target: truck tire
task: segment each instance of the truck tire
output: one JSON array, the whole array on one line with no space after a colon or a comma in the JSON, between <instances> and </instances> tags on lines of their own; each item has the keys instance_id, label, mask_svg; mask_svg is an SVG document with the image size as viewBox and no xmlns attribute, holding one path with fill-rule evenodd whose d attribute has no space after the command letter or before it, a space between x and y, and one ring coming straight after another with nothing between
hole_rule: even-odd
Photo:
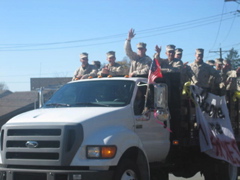
<instances>
[{"instance_id":1,"label":"truck tire","mask_svg":"<svg viewBox=\"0 0 240 180\"><path fill-rule=\"evenodd\" d=\"M207 170L204 173L203 171L204 179L207 180L237 180L238 176L238 169L237 167L225 162L221 162L215 162L212 167L214 167Z\"/></svg>"},{"instance_id":2,"label":"truck tire","mask_svg":"<svg viewBox=\"0 0 240 180\"><path fill-rule=\"evenodd\" d=\"M122 159L119 163L116 169L114 179L112 180L141 180L140 175L140 173L136 163L132 160L128 159Z\"/></svg>"}]
</instances>

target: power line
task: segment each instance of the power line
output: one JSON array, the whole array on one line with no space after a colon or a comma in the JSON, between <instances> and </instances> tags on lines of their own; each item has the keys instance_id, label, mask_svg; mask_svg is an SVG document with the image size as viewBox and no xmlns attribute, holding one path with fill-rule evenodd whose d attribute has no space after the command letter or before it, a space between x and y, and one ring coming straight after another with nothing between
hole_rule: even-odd
<instances>
[{"instance_id":1,"label":"power line","mask_svg":"<svg viewBox=\"0 0 240 180\"><path fill-rule=\"evenodd\" d=\"M236 15L233 19L233 20L227 34L225 38L222 42L224 42L228 37L230 33L235 20ZM239 6L239 3L236 10L237 13L240 13L240 11L238 10L237 10Z\"/></svg>"},{"instance_id":2,"label":"power line","mask_svg":"<svg viewBox=\"0 0 240 180\"><path fill-rule=\"evenodd\" d=\"M215 40L211 49L215 46L220 30L222 21L222 16L221 17L221 18L217 32ZM224 3L222 10L222 14L223 14L224 9L224 5L225 5Z\"/></svg>"},{"instance_id":3,"label":"power line","mask_svg":"<svg viewBox=\"0 0 240 180\"><path fill-rule=\"evenodd\" d=\"M218 22L219 21L211 21L213 22L206 23L199 25L197 25L189 27L179 29L171 31L169 31L162 33L155 34L147 36L143 36L140 38L145 37L149 37L153 36L166 34L175 32L184 30L193 28L202 26L207 25ZM230 18L226 19L223 20L225 20L232 19Z\"/></svg>"},{"instance_id":4,"label":"power line","mask_svg":"<svg viewBox=\"0 0 240 180\"><path fill-rule=\"evenodd\" d=\"M122 37L121 40L111 41L106 42L102 42L91 44L86 44L71 46L56 47L50 48L38 48L32 49L34 48L22 49L0 49L0 51L29 51L46 50L61 49L74 48L90 46L100 45L105 44L109 44L118 42L122 42ZM214 21L212 22L206 23L199 25L192 26L190 27L182 28L175 30L164 32L159 33L150 35L142 36L135 38L136 39L144 38L149 37L161 35L166 34L173 33L178 31L187 30L185 29L195 28L201 26L210 24L215 23L218 21ZM231 19L229 18L227 19L223 19L226 20Z\"/></svg>"},{"instance_id":5,"label":"power line","mask_svg":"<svg viewBox=\"0 0 240 180\"><path fill-rule=\"evenodd\" d=\"M211 20L211 19L213 20L219 17L219 16L222 17L223 15L225 15L223 16L232 14L236 11L231 11L231 12L219 14L217 15L207 17L193 20L180 23L178 23L170 25L159 27L149 29L138 31L138 32L142 33L140 32L153 31L158 31L160 27L160 29L161 29L168 28L166 29L172 28L172 27L181 25L182 26L184 24L194 23L198 23L202 21L205 22L207 21L205 20Z\"/></svg>"},{"instance_id":6,"label":"power line","mask_svg":"<svg viewBox=\"0 0 240 180\"><path fill-rule=\"evenodd\" d=\"M101 37L86 39L71 41L56 42L50 43L42 43L36 44L38 43L32 44L0 44L1 48L0 51L22 51L41 50L62 49L68 48L72 48L86 46L92 46L97 45L114 43L122 41L122 37L127 35L125 34L127 33L124 33L120 34ZM178 28L178 29L161 33L147 35L145 36L139 36L135 39L141 38L155 36L174 32L197 27L209 24L218 22L219 21L218 17L221 16L221 21L231 19L233 14L236 11L231 11L233 12L226 13L219 15L212 16L195 20L188 21L171 25L142 30L138 31L138 34L143 34L152 33L156 31L162 31L170 29ZM80 45L70 46L59 47L47 48L38 48L32 49L34 48L22 49L28 47L45 46L58 45L76 43L82 42L97 41L109 39L113 39L114 38L121 38L121 40L112 41L108 42L102 42L91 44ZM223 20L223 15L225 16ZM183 27L186 26L185 28Z\"/></svg>"}]
</instances>

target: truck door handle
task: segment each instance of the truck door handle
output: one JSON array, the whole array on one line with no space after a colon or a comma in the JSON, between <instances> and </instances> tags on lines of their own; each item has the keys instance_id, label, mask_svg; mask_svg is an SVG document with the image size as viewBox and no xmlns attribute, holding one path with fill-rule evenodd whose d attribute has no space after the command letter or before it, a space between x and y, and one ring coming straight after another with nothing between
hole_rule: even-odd
<instances>
[{"instance_id":1,"label":"truck door handle","mask_svg":"<svg viewBox=\"0 0 240 180\"><path fill-rule=\"evenodd\" d=\"M142 127L142 125L136 125L136 129L141 129Z\"/></svg>"},{"instance_id":2,"label":"truck door handle","mask_svg":"<svg viewBox=\"0 0 240 180\"><path fill-rule=\"evenodd\" d=\"M168 127L167 126L167 121L166 120L162 123L164 123L164 128Z\"/></svg>"}]
</instances>

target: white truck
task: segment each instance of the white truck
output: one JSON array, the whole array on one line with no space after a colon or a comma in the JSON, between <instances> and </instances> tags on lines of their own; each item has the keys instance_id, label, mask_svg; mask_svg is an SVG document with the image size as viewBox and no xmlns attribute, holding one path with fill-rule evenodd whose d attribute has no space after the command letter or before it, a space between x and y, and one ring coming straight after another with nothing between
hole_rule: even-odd
<instances>
[{"instance_id":1,"label":"white truck","mask_svg":"<svg viewBox=\"0 0 240 180\"><path fill-rule=\"evenodd\" d=\"M197 172L201 172L206 180L236 180L236 171L232 171L233 167L223 161L213 159L200 152L198 137L198 130L194 116L188 106L181 101L180 75L172 74L155 84L147 85L147 78L137 77L133 78L119 77L89 79L70 82L59 89L41 108L21 114L9 120L1 129L1 155L0 180L109 180L169 180L169 172L176 176L188 178L194 176ZM147 96L145 94L148 87L149 89ZM144 114L141 113L146 105Z\"/></svg>"}]
</instances>

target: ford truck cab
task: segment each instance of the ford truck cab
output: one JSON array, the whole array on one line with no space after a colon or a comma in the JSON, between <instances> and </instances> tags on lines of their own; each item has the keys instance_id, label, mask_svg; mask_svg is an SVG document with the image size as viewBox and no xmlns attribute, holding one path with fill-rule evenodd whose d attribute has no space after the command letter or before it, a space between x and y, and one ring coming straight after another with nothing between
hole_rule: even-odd
<instances>
[{"instance_id":1,"label":"ford truck cab","mask_svg":"<svg viewBox=\"0 0 240 180\"><path fill-rule=\"evenodd\" d=\"M113 78L103 78L89 79L69 82L58 90L40 109L33 110L19 115L11 119L2 127L1 134L1 156L2 164L0 170L0 180L17 180L21 179L48 180L65 180L114 179L118 180L131 179L141 179L145 180L150 179L150 164L155 162L162 164L165 162L170 150L170 115L168 105L168 86L164 83L157 83L153 85L147 85L147 78L121 78L115 77Z\"/></svg>"}]
</instances>

